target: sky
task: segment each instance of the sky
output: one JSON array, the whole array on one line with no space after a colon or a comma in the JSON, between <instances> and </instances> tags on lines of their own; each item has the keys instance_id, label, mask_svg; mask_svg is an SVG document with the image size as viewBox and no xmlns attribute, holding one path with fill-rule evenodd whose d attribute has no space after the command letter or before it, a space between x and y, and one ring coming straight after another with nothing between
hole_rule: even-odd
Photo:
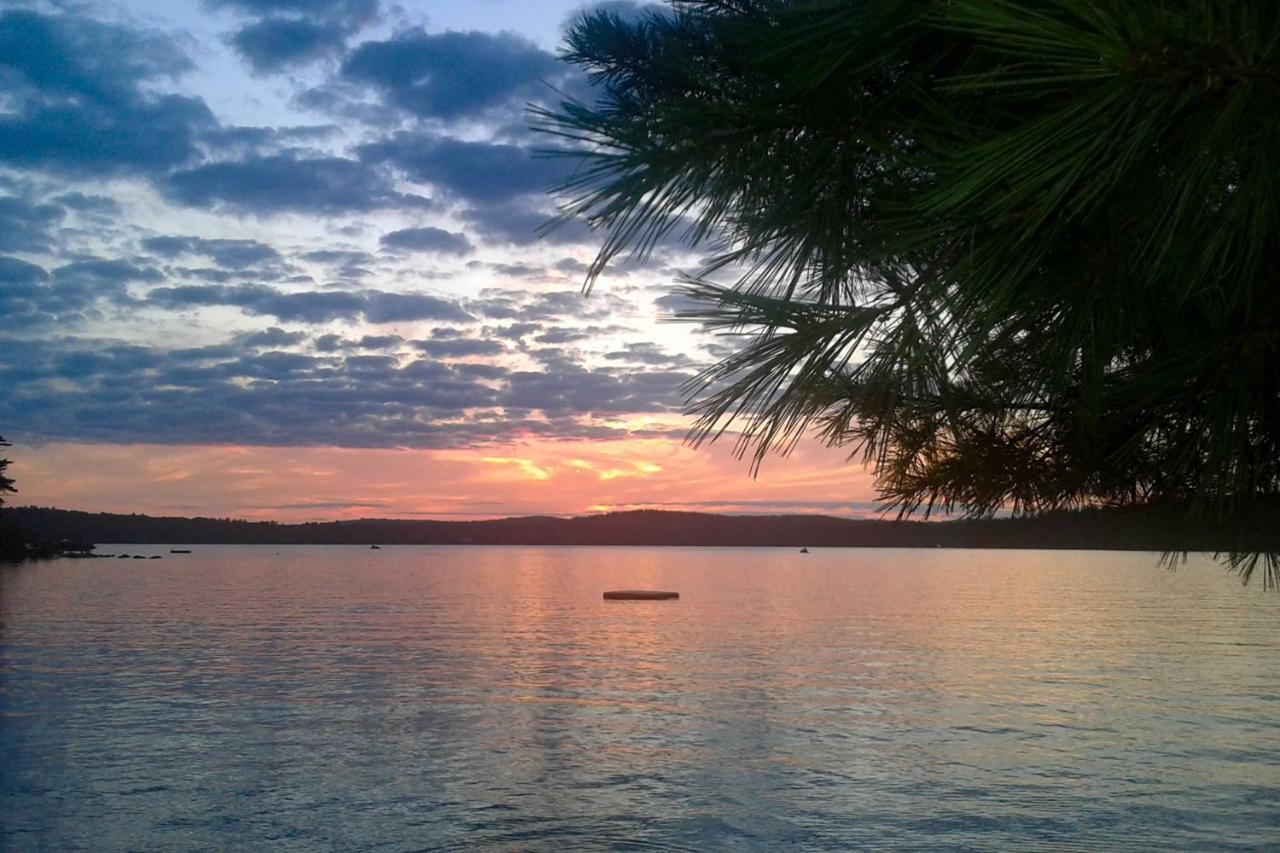
<instances>
[{"instance_id":1,"label":"sky","mask_svg":"<svg viewBox=\"0 0 1280 853\"><path fill-rule=\"evenodd\" d=\"M587 6L575 0L118 0L114 2L0 2L0 425L20 493L9 502L87 510L302 520L367 517L457 518L641 508L866 515L873 507L872 477L839 451L805 441L791 457L769 459L756 479L728 442L688 447L681 385L737 345L734 339L671 321L676 277L699 266L699 252L671 239L646 258L616 264L585 294L582 279L601 237L575 222L540 238L536 231L556 210L547 189L572 163L536 154L549 143L528 128L526 107L591 91L578 72L555 56L565 25ZM611 2L622 15L639 13L635 3Z\"/></svg>"}]
</instances>

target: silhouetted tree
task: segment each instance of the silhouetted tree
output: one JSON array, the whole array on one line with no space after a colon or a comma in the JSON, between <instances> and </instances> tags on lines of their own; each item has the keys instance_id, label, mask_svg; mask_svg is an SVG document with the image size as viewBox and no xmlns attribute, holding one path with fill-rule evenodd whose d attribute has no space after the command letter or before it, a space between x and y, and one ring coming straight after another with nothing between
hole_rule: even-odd
<instances>
[{"instance_id":1,"label":"silhouetted tree","mask_svg":"<svg viewBox=\"0 0 1280 853\"><path fill-rule=\"evenodd\" d=\"M681 315L743 338L739 351L706 370L689 389L698 441L737 428L740 452L786 451L808 429L874 463L882 499L903 514L941 507L985 516L1003 507L1023 513L1102 504L1187 503L1197 512L1225 519L1280 491L1280 38L1280 5L1271 0L947 0L688 0L635 18L600 10L580 18L568 33L564 57L591 73L596 99L535 111L536 126L563 139L579 167L558 189L567 217L580 216L606 234L587 284L621 251L645 254L660 240L677 235L716 254L683 288L696 306Z\"/></svg>"},{"instance_id":2,"label":"silhouetted tree","mask_svg":"<svg viewBox=\"0 0 1280 853\"><path fill-rule=\"evenodd\" d=\"M4 494L17 492L13 480L4 474L11 462L9 459L0 459L0 506L4 506ZM0 437L0 447L11 447L10 443Z\"/></svg>"}]
</instances>

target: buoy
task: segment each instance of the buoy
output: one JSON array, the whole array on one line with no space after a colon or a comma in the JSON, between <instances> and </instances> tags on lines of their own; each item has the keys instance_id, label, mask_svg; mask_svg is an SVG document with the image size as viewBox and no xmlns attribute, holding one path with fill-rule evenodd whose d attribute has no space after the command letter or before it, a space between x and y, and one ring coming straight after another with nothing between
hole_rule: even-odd
<instances>
[{"instance_id":1,"label":"buoy","mask_svg":"<svg viewBox=\"0 0 1280 853\"><path fill-rule=\"evenodd\" d=\"M648 590L614 590L604 592L602 597L606 600L670 600L679 598L679 592Z\"/></svg>"}]
</instances>

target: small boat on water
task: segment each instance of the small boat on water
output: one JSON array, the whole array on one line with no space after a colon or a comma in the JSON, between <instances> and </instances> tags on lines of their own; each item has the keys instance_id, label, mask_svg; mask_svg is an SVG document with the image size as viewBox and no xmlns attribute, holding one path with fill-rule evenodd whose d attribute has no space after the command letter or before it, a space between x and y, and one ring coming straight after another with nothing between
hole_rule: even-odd
<instances>
[{"instance_id":1,"label":"small boat on water","mask_svg":"<svg viewBox=\"0 0 1280 853\"><path fill-rule=\"evenodd\" d=\"M188 549L170 549L169 552L171 554L189 554L193 552Z\"/></svg>"},{"instance_id":2,"label":"small boat on water","mask_svg":"<svg viewBox=\"0 0 1280 853\"><path fill-rule=\"evenodd\" d=\"M679 598L679 593L671 591L645 590L615 590L603 592L604 600L671 600Z\"/></svg>"},{"instance_id":3,"label":"small boat on water","mask_svg":"<svg viewBox=\"0 0 1280 853\"><path fill-rule=\"evenodd\" d=\"M799 553L805 554L809 553L809 549L806 547L802 547Z\"/></svg>"},{"instance_id":4,"label":"small boat on water","mask_svg":"<svg viewBox=\"0 0 1280 853\"><path fill-rule=\"evenodd\" d=\"M376 544L373 544L369 546L371 550L379 550L380 546Z\"/></svg>"}]
</instances>

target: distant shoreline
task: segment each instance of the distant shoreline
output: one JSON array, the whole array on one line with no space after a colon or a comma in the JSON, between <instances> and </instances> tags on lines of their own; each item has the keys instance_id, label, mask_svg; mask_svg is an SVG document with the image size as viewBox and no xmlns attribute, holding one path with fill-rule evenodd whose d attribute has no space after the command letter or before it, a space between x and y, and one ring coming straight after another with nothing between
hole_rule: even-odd
<instances>
[{"instance_id":1,"label":"distant shoreline","mask_svg":"<svg viewBox=\"0 0 1280 853\"><path fill-rule=\"evenodd\" d=\"M1147 508L1087 510L1018 518L930 522L854 519L806 515L746 516L643 510L566 518L535 516L476 521L437 521L378 519L290 524L237 520L94 513L48 508L16 507L0 509L0 525L13 525L45 539L85 541L101 545L376 545L649 546L864 548L974 548L1141 551L1280 551L1280 515L1272 511L1233 521L1230 526L1187 522L1184 513L1175 508Z\"/></svg>"},{"instance_id":2,"label":"distant shoreline","mask_svg":"<svg viewBox=\"0 0 1280 853\"><path fill-rule=\"evenodd\" d=\"M742 549L746 550L769 549L793 551L797 547L792 545L676 544L648 543L395 543L378 546L381 551L399 548L602 548L609 549L646 548L669 549ZM931 551L966 550L1098 552L1164 554L1170 549L1111 547L1073 547L1061 545L1022 546L1000 545L903 545L827 545L807 546L810 552L872 550L912 550ZM136 547L147 548L175 546L199 548L345 548L360 551L369 549L369 545L358 543L297 543L178 542L98 542L104 548ZM1188 554L1218 554L1222 549L1175 549ZM91 554L93 558L114 558L116 554ZM53 557L83 558L76 554L61 553Z\"/></svg>"}]
</instances>

